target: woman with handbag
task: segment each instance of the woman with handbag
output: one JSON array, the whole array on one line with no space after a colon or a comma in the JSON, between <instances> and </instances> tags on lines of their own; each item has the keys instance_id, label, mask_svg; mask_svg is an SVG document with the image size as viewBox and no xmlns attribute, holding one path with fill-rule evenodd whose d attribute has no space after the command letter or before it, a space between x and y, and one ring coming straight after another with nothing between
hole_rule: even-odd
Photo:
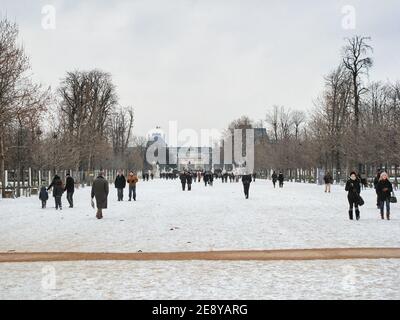
<instances>
[{"instance_id":1,"label":"woman with handbag","mask_svg":"<svg viewBox=\"0 0 400 320\"><path fill-rule=\"evenodd\" d=\"M387 220L390 220L390 209L391 195L393 191L392 183L389 181L388 176L386 172L382 172L376 189L377 190L378 198L380 206L381 219L383 220L384 218L384 209L386 205L386 208Z\"/></svg>"},{"instance_id":2,"label":"woman with handbag","mask_svg":"<svg viewBox=\"0 0 400 320\"><path fill-rule=\"evenodd\" d=\"M361 189L360 185L360 181L357 178L357 176L355 172L351 172L350 177L346 184L345 190L348 191L348 200L350 208L349 209L349 216L350 220L353 220L353 208L355 208L356 219L359 220L360 218L360 214L359 205L362 205L362 200L360 196Z\"/></svg>"}]
</instances>

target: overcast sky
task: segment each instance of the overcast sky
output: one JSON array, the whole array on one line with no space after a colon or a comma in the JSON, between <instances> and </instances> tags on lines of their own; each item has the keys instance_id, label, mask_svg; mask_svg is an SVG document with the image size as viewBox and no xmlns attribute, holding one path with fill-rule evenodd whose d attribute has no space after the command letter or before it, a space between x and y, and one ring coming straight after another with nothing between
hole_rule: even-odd
<instances>
[{"instance_id":1,"label":"overcast sky","mask_svg":"<svg viewBox=\"0 0 400 320\"><path fill-rule=\"evenodd\" d=\"M35 79L55 88L68 70L98 68L111 73L117 86L121 105L134 105L136 113L135 133L143 135L157 125L167 128L168 121L177 120L179 129L225 128L230 121L244 114L254 119L262 119L269 108L276 104L295 109L310 110L323 85L323 76L340 63L340 52L345 38L355 34L371 36L373 41L375 65L370 75L371 80L400 80L400 0L324 1L310 0L302 1L242 0L199 0L73 1L0 0L0 13L19 23L21 38L30 57ZM56 10L56 30L46 30L42 28L43 5L53 5ZM344 5L353 5L356 11L356 29L351 31L342 27Z\"/></svg>"}]
</instances>

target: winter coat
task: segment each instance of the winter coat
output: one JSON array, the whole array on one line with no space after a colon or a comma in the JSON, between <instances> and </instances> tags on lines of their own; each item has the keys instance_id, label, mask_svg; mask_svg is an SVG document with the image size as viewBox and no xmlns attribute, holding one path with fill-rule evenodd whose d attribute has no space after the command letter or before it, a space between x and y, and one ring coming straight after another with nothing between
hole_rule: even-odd
<instances>
[{"instance_id":1,"label":"winter coat","mask_svg":"<svg viewBox=\"0 0 400 320\"><path fill-rule=\"evenodd\" d=\"M187 174L186 177L186 181L188 185L192 184L193 178L191 174Z\"/></svg>"},{"instance_id":2,"label":"winter coat","mask_svg":"<svg viewBox=\"0 0 400 320\"><path fill-rule=\"evenodd\" d=\"M249 184L252 182L252 175L248 174L250 175L243 175L242 178L242 182L244 185Z\"/></svg>"},{"instance_id":3,"label":"winter coat","mask_svg":"<svg viewBox=\"0 0 400 320\"><path fill-rule=\"evenodd\" d=\"M359 197L361 190L360 184L359 180L355 180L349 179L346 184L345 189L347 192L348 190L348 198L355 201L359 199Z\"/></svg>"},{"instance_id":4,"label":"winter coat","mask_svg":"<svg viewBox=\"0 0 400 320\"><path fill-rule=\"evenodd\" d=\"M117 175L117 177L116 177L114 185L115 185L115 188L120 189L124 189L126 186L126 180L124 176L125 175Z\"/></svg>"},{"instance_id":5,"label":"winter coat","mask_svg":"<svg viewBox=\"0 0 400 320\"><path fill-rule=\"evenodd\" d=\"M284 177L282 173L280 173L278 177L278 179L281 183L282 182L284 181Z\"/></svg>"},{"instance_id":6,"label":"winter coat","mask_svg":"<svg viewBox=\"0 0 400 320\"><path fill-rule=\"evenodd\" d=\"M184 174L180 174L179 178L182 184L186 184L186 175Z\"/></svg>"},{"instance_id":7,"label":"winter coat","mask_svg":"<svg viewBox=\"0 0 400 320\"><path fill-rule=\"evenodd\" d=\"M377 185L376 190L376 191L378 195L378 200L380 201L384 201L390 198L393 191L392 183L387 179L385 180L380 180Z\"/></svg>"},{"instance_id":8,"label":"winter coat","mask_svg":"<svg viewBox=\"0 0 400 320\"><path fill-rule=\"evenodd\" d=\"M330 174L326 174L323 178L323 179L326 185L327 184L331 184L333 181L333 179L331 175Z\"/></svg>"},{"instance_id":9,"label":"winter coat","mask_svg":"<svg viewBox=\"0 0 400 320\"><path fill-rule=\"evenodd\" d=\"M46 187L43 187L40 189L39 198L42 202L43 201L47 201L49 197L48 194Z\"/></svg>"},{"instance_id":10,"label":"winter coat","mask_svg":"<svg viewBox=\"0 0 400 320\"><path fill-rule=\"evenodd\" d=\"M55 192L54 194L55 189L54 187L57 181L60 180L61 182L61 178L57 175L55 175L51 183L47 189L48 192L52 187L53 189L53 197L55 197Z\"/></svg>"},{"instance_id":11,"label":"winter coat","mask_svg":"<svg viewBox=\"0 0 400 320\"><path fill-rule=\"evenodd\" d=\"M98 176L93 183L91 192L91 196L92 198L96 197L97 208L100 209L107 209L107 200L109 192L109 186L107 180L103 179L105 178L101 176Z\"/></svg>"},{"instance_id":12,"label":"winter coat","mask_svg":"<svg viewBox=\"0 0 400 320\"><path fill-rule=\"evenodd\" d=\"M53 186L53 197L61 197L63 195L64 191L64 187L63 183L60 178L59 180L56 180Z\"/></svg>"},{"instance_id":13,"label":"winter coat","mask_svg":"<svg viewBox=\"0 0 400 320\"><path fill-rule=\"evenodd\" d=\"M374 185L375 191L377 189L377 185L378 185L380 179L380 175L377 175L374 179Z\"/></svg>"},{"instance_id":14,"label":"winter coat","mask_svg":"<svg viewBox=\"0 0 400 320\"><path fill-rule=\"evenodd\" d=\"M68 176L66 180L65 189L68 193L70 193L74 192L74 187L75 189L74 183L74 179L70 176Z\"/></svg>"},{"instance_id":15,"label":"winter coat","mask_svg":"<svg viewBox=\"0 0 400 320\"><path fill-rule=\"evenodd\" d=\"M273 173L272 175L272 179L275 183L276 182L278 177L276 173Z\"/></svg>"},{"instance_id":16,"label":"winter coat","mask_svg":"<svg viewBox=\"0 0 400 320\"><path fill-rule=\"evenodd\" d=\"M128 179L127 180L128 185L129 183L129 187L137 186L136 185L136 184L138 181L138 177L135 175L129 175Z\"/></svg>"}]
</instances>

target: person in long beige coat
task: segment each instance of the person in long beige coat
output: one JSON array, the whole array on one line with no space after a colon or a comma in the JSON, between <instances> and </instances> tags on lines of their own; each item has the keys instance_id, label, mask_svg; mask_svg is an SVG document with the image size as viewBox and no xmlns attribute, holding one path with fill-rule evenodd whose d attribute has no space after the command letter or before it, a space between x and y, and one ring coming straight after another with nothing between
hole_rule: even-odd
<instances>
[{"instance_id":1,"label":"person in long beige coat","mask_svg":"<svg viewBox=\"0 0 400 320\"><path fill-rule=\"evenodd\" d=\"M99 176L94 180L92 187L91 196L93 202L93 198L96 198L97 210L98 208L96 216L98 220L103 218L102 212L102 209L107 209L107 202L109 191L109 186L108 182L103 176L103 172L100 172Z\"/></svg>"}]
</instances>

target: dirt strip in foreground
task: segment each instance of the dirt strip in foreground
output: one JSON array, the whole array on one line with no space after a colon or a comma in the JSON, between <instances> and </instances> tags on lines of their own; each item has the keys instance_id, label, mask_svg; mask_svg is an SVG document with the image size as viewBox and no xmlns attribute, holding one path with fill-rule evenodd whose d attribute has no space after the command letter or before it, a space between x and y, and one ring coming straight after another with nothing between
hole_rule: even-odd
<instances>
[{"instance_id":1,"label":"dirt strip in foreground","mask_svg":"<svg viewBox=\"0 0 400 320\"><path fill-rule=\"evenodd\" d=\"M400 259L400 248L331 248L327 249L297 249L277 250L249 251L222 251L192 252L132 253L108 253L92 252L88 253L80 252L72 252L12 253L0 253L0 263L39 262L78 261L181 261L199 260L230 261L250 261L248 260L261 261L294 260L332 260L355 259Z\"/></svg>"}]
</instances>

